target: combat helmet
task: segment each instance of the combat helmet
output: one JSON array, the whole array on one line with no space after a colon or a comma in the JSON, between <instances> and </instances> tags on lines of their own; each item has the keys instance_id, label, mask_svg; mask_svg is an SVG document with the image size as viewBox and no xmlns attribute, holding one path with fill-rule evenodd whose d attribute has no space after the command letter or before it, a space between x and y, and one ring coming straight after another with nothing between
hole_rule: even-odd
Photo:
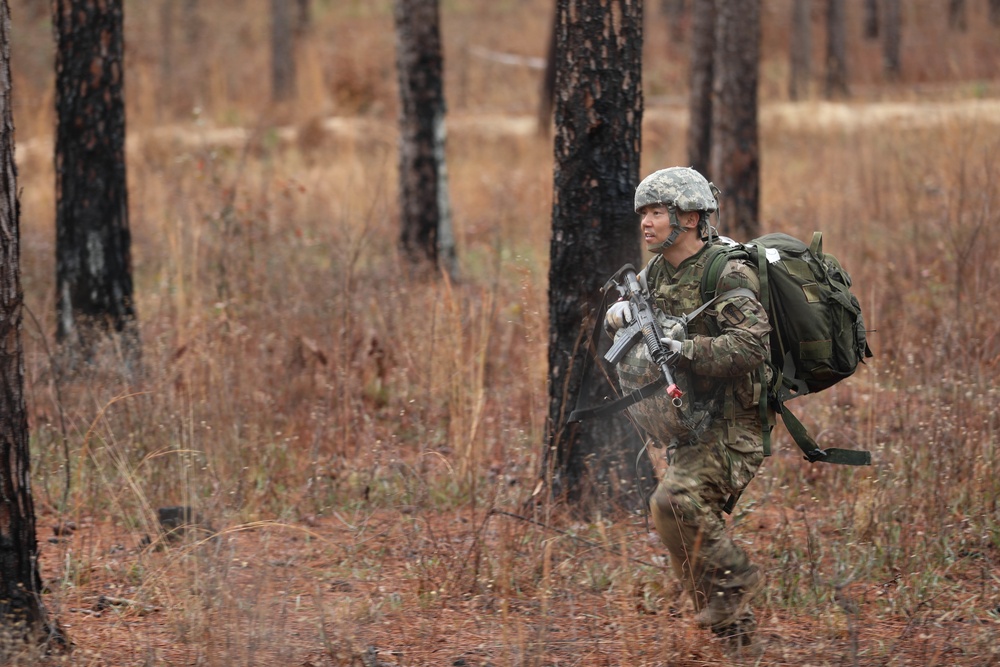
<instances>
[{"instance_id":1,"label":"combat helmet","mask_svg":"<svg viewBox=\"0 0 1000 667\"><path fill-rule=\"evenodd\" d=\"M719 206L719 189L695 169L688 167L671 167L653 172L641 181L635 191L634 208L637 213L644 207L654 204L665 204L670 210L671 225L674 229L668 239L650 250L657 251L669 246L675 241L680 232L680 224L676 216L676 210L700 212L699 228L711 235L711 229L708 218L711 213L717 211Z\"/></svg>"}]
</instances>

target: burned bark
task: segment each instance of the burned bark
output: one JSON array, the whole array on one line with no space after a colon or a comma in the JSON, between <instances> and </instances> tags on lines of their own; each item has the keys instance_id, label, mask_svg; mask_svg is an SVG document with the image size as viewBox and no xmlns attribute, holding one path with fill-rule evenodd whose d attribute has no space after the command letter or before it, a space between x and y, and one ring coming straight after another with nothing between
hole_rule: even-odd
<instances>
[{"instance_id":1,"label":"burned bark","mask_svg":"<svg viewBox=\"0 0 1000 667\"><path fill-rule=\"evenodd\" d=\"M455 244L452 231L450 203L445 155L445 103L443 89L443 62L440 32L440 17L438 0L395 0L396 47L400 97L399 125L400 129L399 179L401 228L400 245L404 256L415 264L427 264L452 274L456 272Z\"/></svg>"},{"instance_id":2,"label":"burned bark","mask_svg":"<svg viewBox=\"0 0 1000 667\"><path fill-rule=\"evenodd\" d=\"M19 201L17 195L17 171L14 156L14 132L11 101L12 93L9 56L10 50L11 22L7 0L0 0L0 351L0 489L0 660L6 664L11 651L18 653L25 640L65 649L67 642L59 627L49 621L41 602L42 585L39 571L35 516L29 472L29 431L24 395L24 357L22 343L23 294L20 277Z\"/></svg>"},{"instance_id":3,"label":"burned bark","mask_svg":"<svg viewBox=\"0 0 1000 667\"><path fill-rule=\"evenodd\" d=\"M138 370L140 355L133 290L125 156L124 53L122 0L54 0L54 30L57 42L55 100L57 115L55 154L56 194L56 279L57 339L73 353L89 361L99 344L112 336L130 372Z\"/></svg>"},{"instance_id":4,"label":"burned bark","mask_svg":"<svg viewBox=\"0 0 1000 667\"><path fill-rule=\"evenodd\" d=\"M609 504L637 506L653 487L650 466L638 457L642 442L623 415L568 424L569 413L579 405L595 405L611 392L611 387L595 370L589 382L584 369L595 369L593 357L608 340L593 340L595 319L602 317L600 287L623 263L639 261L640 252L637 219L633 209L634 189L638 182L643 104L641 83L642 15L640 0L558 0L556 23L555 167L549 283L549 408L545 458L556 493L579 504L588 501L584 511Z\"/></svg>"}]
</instances>

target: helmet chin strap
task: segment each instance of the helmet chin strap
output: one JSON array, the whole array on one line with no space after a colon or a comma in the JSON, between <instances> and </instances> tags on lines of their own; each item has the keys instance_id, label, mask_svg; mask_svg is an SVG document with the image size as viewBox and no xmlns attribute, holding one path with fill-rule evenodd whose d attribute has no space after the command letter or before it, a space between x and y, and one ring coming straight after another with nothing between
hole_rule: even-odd
<instances>
[{"instance_id":1,"label":"helmet chin strap","mask_svg":"<svg viewBox=\"0 0 1000 667\"><path fill-rule=\"evenodd\" d=\"M660 243L647 247L647 250L654 253L661 252L675 243L680 234L685 231L681 226L675 208L670 208L669 213L671 232L667 239Z\"/></svg>"}]
</instances>

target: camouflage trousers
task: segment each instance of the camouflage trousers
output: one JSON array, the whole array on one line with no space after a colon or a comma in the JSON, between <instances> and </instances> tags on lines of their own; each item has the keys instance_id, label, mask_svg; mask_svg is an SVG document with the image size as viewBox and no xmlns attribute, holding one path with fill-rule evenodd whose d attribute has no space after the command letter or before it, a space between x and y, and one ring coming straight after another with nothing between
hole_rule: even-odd
<instances>
[{"instance_id":1,"label":"camouflage trousers","mask_svg":"<svg viewBox=\"0 0 1000 667\"><path fill-rule=\"evenodd\" d=\"M726 428L725 422L717 423L695 444L680 447L673 451L668 466L651 499L651 511L658 534L669 552L672 568L695 607L699 624L721 634L741 625L751 631L755 624L748 600L763 583L763 576L744 551L725 532L723 509L731 494L741 492L752 479L764 459L759 421L747 420Z\"/></svg>"}]
</instances>

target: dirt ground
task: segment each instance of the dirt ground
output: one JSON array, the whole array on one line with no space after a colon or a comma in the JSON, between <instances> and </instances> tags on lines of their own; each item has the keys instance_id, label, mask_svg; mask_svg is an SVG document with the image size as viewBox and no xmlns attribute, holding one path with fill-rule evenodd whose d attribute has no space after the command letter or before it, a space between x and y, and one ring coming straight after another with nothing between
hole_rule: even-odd
<instances>
[{"instance_id":1,"label":"dirt ground","mask_svg":"<svg viewBox=\"0 0 1000 667\"><path fill-rule=\"evenodd\" d=\"M1000 665L1000 608L989 618L965 616L951 600L927 600L907 615L885 615L878 603L901 582L848 581L837 586L829 600L797 615L763 600L759 606L760 629L756 652L734 657L689 621L691 615L670 580L657 542L640 517L627 517L584 539L582 526L545 526L509 514L463 509L435 513L404 507L304 518L290 523L263 522L221 529L221 535L204 541L193 535L161 545L144 543L145 533L94 517L81 517L72 531L58 530L59 516L39 516L39 536L46 606L72 641L74 650L60 661L83 665L457 665L729 665ZM948 574L957 600L976 596L990 578L1000 581L997 553L956 565ZM738 532L750 536L759 562L766 562L778 518L777 512L757 512Z\"/></svg>"}]
</instances>

